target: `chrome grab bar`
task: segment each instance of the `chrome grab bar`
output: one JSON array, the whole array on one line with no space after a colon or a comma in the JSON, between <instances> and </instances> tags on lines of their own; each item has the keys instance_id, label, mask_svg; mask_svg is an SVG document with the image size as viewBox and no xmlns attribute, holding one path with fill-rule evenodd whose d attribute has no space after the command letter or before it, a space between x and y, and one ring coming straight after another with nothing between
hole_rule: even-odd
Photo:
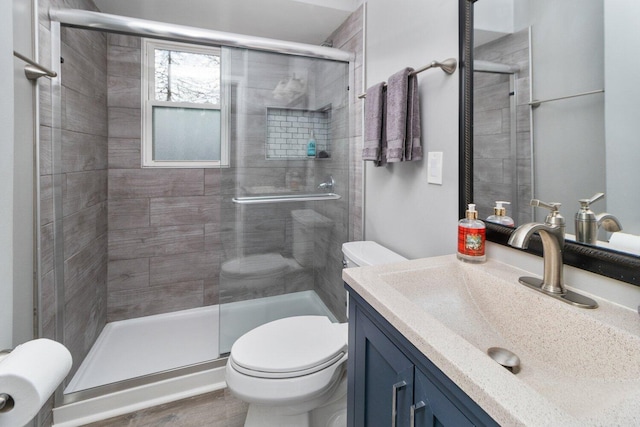
<instances>
[{"instance_id":1,"label":"chrome grab bar","mask_svg":"<svg viewBox=\"0 0 640 427\"><path fill-rule=\"evenodd\" d=\"M28 79L34 81L41 77L46 76L53 78L57 76L57 73L37 63L25 56L14 50L13 55L27 63L28 65L25 66L25 74Z\"/></svg>"},{"instance_id":2,"label":"chrome grab bar","mask_svg":"<svg viewBox=\"0 0 640 427\"><path fill-rule=\"evenodd\" d=\"M392 385L392 427L396 427L397 409L397 394L398 390L406 386L407 385L406 381L403 380L399 382Z\"/></svg>"},{"instance_id":3,"label":"chrome grab bar","mask_svg":"<svg viewBox=\"0 0 640 427\"><path fill-rule=\"evenodd\" d=\"M232 198L232 202L238 204L262 204L273 203L294 202L313 201L336 200L341 199L340 195L333 193L318 193L314 194L290 194L284 195L256 196L238 197Z\"/></svg>"}]
</instances>

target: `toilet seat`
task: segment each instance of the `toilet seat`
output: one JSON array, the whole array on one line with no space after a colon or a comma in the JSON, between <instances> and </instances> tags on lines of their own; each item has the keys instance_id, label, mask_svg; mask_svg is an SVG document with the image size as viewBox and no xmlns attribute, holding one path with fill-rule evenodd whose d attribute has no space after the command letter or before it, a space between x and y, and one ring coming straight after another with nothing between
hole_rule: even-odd
<instances>
[{"instance_id":1,"label":"toilet seat","mask_svg":"<svg viewBox=\"0 0 640 427\"><path fill-rule=\"evenodd\" d=\"M316 373L342 360L347 352L347 325L333 323L325 316L296 316L270 322L252 330L238 339L232 347L229 360L234 369L245 375L260 378L295 378Z\"/></svg>"}]
</instances>

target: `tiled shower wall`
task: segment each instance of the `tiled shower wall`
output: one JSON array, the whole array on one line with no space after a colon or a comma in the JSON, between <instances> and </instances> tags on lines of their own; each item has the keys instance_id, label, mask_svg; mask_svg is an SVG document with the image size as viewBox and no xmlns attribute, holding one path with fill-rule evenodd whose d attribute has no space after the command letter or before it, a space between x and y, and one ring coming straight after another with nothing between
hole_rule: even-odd
<instances>
[{"instance_id":1,"label":"tiled shower wall","mask_svg":"<svg viewBox=\"0 0 640 427\"><path fill-rule=\"evenodd\" d=\"M106 323L107 233L107 121L106 35L95 32L63 28L61 32L61 55L64 61L61 65L61 93L62 99L60 143L56 151L52 145L51 82L47 79L39 79L41 110L41 132L40 158L42 263L41 274L42 290L40 311L43 337L61 340L70 351L74 361L72 373L76 370ZM40 5L39 37L41 49L40 61L47 66L51 65L50 48L51 44L50 25L43 12L50 4L44 0ZM63 231L61 265L55 265L54 246L54 229L57 220ZM64 293L57 293L55 280L56 270L64 277ZM74 7L97 10L91 1L76 1ZM54 195L60 197L61 217L55 217ZM64 316L55 317L58 303L65 307ZM63 338L56 335L56 322L62 322ZM62 1L50 1L51 6L65 6ZM64 301L59 302L56 298L64 294Z\"/></svg>"},{"instance_id":2,"label":"tiled shower wall","mask_svg":"<svg viewBox=\"0 0 640 427\"><path fill-rule=\"evenodd\" d=\"M504 74L474 72L474 194L480 217L484 218L493 213L494 201L501 200L513 202L511 189L515 178L517 179L518 199L518 212L507 206L507 213L516 221L516 225L531 221L531 210L529 203L532 196L531 187L531 153L529 107L529 43L528 30L526 29L475 48L474 58L506 64L517 64L520 68L516 82L516 128L516 159L510 157L511 146L509 114L510 116L509 76ZM512 176L512 166L515 160L517 167L517 177Z\"/></svg>"},{"instance_id":3,"label":"tiled shower wall","mask_svg":"<svg viewBox=\"0 0 640 427\"><path fill-rule=\"evenodd\" d=\"M331 136L329 132L330 116L330 110L319 111L296 110L280 108L267 108L267 131L266 154L267 158L299 158L308 157L308 143L312 135L316 143L316 156L321 157L320 152L330 153L329 144Z\"/></svg>"},{"instance_id":4,"label":"tiled shower wall","mask_svg":"<svg viewBox=\"0 0 640 427\"><path fill-rule=\"evenodd\" d=\"M333 43L334 47L355 53L353 66L354 70L353 78L349 83L348 103L331 113L343 119L332 122L331 134L344 136L334 142L336 148L332 150L332 156L340 156L350 160L346 168L330 162L318 162L318 170L316 175L321 178L332 174L337 182L335 191L339 194L348 189L349 199L334 203L325 203L316 210L320 213L331 218L337 223L335 233L319 238L327 239L328 259L322 268L316 269L315 290L336 315L341 316L345 313L345 291L341 281L342 257L341 246L345 235L349 241L362 240L363 236L362 223L362 184L363 164L361 155L362 147L362 115L363 101L357 97L364 91L362 86L364 41L363 36L363 6L359 7L329 38ZM325 78L324 84L331 84L332 80L338 77L327 70L319 74ZM350 109L350 114L343 115L341 109ZM348 127L348 133L343 130Z\"/></svg>"},{"instance_id":5,"label":"tiled shower wall","mask_svg":"<svg viewBox=\"0 0 640 427\"><path fill-rule=\"evenodd\" d=\"M108 39L108 131L109 172L108 259L108 320L113 321L209 305L218 303L219 229L219 169L184 169L142 168L140 155L141 121L141 38L109 34Z\"/></svg>"},{"instance_id":6,"label":"tiled shower wall","mask_svg":"<svg viewBox=\"0 0 640 427\"><path fill-rule=\"evenodd\" d=\"M107 273L107 110L106 35L95 32L62 28L60 33L62 58L60 82L61 110L52 103L52 81L46 78L38 79L39 98L40 142L39 148L41 260L40 271L41 288L38 308L40 329L40 336L60 341L70 350L74 362L69 379L77 369L106 323ZM40 0L38 15L39 63L52 69L52 62L61 59L51 57L51 25L47 14L49 7L71 7L96 11L96 7L91 0ZM52 397L38 414L37 425L51 425ZM55 238L56 228L63 233ZM60 117L60 122L54 121L55 116ZM58 308L64 307L64 315Z\"/></svg>"}]
</instances>

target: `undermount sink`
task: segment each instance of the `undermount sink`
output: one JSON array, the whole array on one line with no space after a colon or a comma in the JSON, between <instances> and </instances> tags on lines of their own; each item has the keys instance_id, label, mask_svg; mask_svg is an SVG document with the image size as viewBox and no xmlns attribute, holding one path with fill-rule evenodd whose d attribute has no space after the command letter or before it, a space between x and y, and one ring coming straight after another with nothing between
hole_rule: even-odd
<instances>
[{"instance_id":1,"label":"undermount sink","mask_svg":"<svg viewBox=\"0 0 640 427\"><path fill-rule=\"evenodd\" d=\"M481 265L464 264L451 255L364 269L365 274L353 272L357 281L369 281L359 291L377 309L406 336L448 375L460 378L461 388L471 396L476 392L478 400L497 400L503 407L494 414L496 418L513 409L512 418L503 419L503 423L530 424L526 415L518 416L518 408L508 408L517 402L519 392L523 406L545 405L546 416L534 424L555 424L559 422L579 425L624 424L640 422L640 320L634 311L598 299L600 307L594 310L585 310L568 305L519 284L517 278L527 273L491 260ZM519 356L520 364L516 374L506 370L487 355L487 350L494 347L505 349ZM345 271L347 283L351 272Z\"/></svg>"}]
</instances>

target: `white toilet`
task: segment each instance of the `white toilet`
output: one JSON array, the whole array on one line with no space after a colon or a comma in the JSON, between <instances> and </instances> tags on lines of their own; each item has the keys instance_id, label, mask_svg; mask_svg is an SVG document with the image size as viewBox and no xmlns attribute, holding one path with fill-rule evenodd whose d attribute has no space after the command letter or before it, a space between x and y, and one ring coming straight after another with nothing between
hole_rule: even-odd
<instances>
[{"instance_id":1,"label":"white toilet","mask_svg":"<svg viewBox=\"0 0 640 427\"><path fill-rule=\"evenodd\" d=\"M267 427L337 427L346 425L346 369L348 333L346 324L332 323L326 316L297 316L277 320L260 326L243 335L233 344L226 367L226 380L231 393L250 404L244 427L262 426ZM344 243L342 247L346 267L374 265L401 261L406 259L372 241Z\"/></svg>"}]
</instances>

